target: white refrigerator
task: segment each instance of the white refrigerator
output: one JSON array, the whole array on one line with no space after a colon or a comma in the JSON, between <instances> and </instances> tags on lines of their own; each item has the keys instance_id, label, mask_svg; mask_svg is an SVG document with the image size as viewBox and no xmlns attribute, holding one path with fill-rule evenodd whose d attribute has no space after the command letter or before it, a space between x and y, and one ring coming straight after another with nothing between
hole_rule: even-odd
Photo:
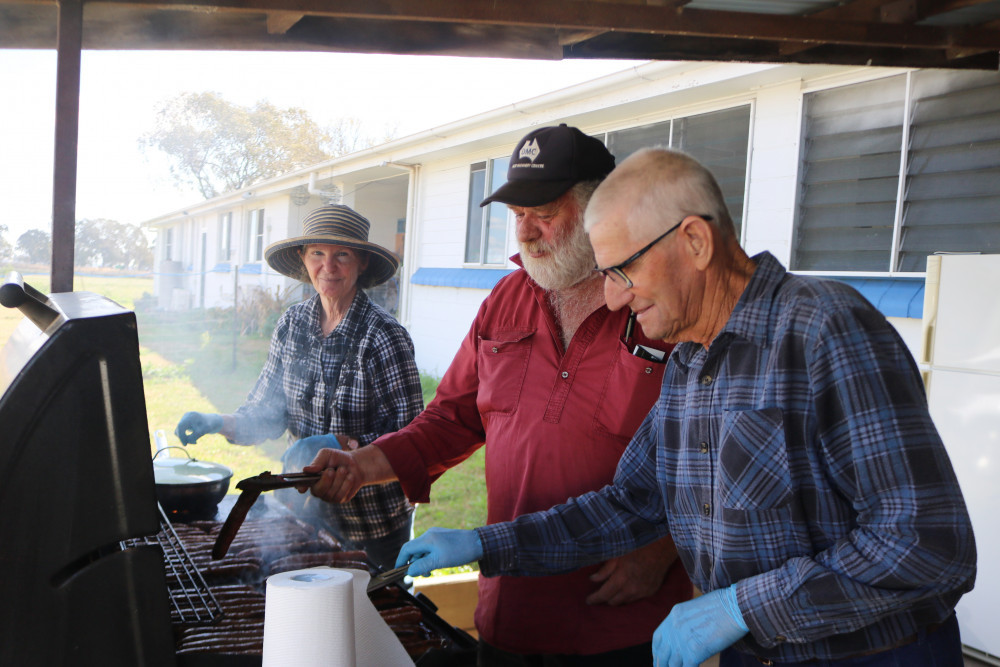
<instances>
[{"instance_id":1,"label":"white refrigerator","mask_svg":"<svg viewBox=\"0 0 1000 667\"><path fill-rule=\"evenodd\" d=\"M978 574L974 590L962 598L956 609L964 646L1000 660L1000 255L960 254L943 254L928 257L922 329L921 364L927 389L930 411L952 461L970 513L978 548Z\"/></svg>"}]
</instances>

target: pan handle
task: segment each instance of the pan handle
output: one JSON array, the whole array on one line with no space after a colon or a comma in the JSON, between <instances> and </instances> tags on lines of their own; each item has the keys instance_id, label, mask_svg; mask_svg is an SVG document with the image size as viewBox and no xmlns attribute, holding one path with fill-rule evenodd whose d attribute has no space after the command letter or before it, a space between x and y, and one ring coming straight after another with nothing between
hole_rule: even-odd
<instances>
[{"instance_id":1,"label":"pan handle","mask_svg":"<svg viewBox=\"0 0 1000 667\"><path fill-rule=\"evenodd\" d=\"M186 455L189 460L195 460L188 451L186 447L174 446L168 446L164 447L158 448L152 458L155 460L161 452L171 449L179 449L185 452Z\"/></svg>"}]
</instances>

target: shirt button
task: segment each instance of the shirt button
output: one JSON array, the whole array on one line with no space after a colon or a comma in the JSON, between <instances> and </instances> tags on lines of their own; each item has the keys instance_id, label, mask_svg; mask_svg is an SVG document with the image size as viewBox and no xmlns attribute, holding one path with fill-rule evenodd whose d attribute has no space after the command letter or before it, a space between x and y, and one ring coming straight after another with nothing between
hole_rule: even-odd
<instances>
[{"instance_id":1,"label":"shirt button","mask_svg":"<svg viewBox=\"0 0 1000 667\"><path fill-rule=\"evenodd\" d=\"M707 442L700 442L699 445L699 452L705 454L709 452L709 447Z\"/></svg>"},{"instance_id":2,"label":"shirt button","mask_svg":"<svg viewBox=\"0 0 1000 667\"><path fill-rule=\"evenodd\" d=\"M568 378L569 377L569 373L567 371L563 371L560 376L564 379Z\"/></svg>"},{"instance_id":3,"label":"shirt button","mask_svg":"<svg viewBox=\"0 0 1000 667\"><path fill-rule=\"evenodd\" d=\"M702 510L704 515L709 516L711 515L711 505L708 503L704 503L703 506Z\"/></svg>"},{"instance_id":4,"label":"shirt button","mask_svg":"<svg viewBox=\"0 0 1000 667\"><path fill-rule=\"evenodd\" d=\"M497 353L498 352L498 348L494 346L493 348L492 346L492 351L493 353Z\"/></svg>"},{"instance_id":5,"label":"shirt button","mask_svg":"<svg viewBox=\"0 0 1000 667\"><path fill-rule=\"evenodd\" d=\"M704 386L708 386L712 384L713 379L711 375L706 374L700 378L700 384Z\"/></svg>"},{"instance_id":6,"label":"shirt button","mask_svg":"<svg viewBox=\"0 0 1000 667\"><path fill-rule=\"evenodd\" d=\"M653 370L651 367L646 367L645 369L645 373L647 374L651 374Z\"/></svg>"}]
</instances>

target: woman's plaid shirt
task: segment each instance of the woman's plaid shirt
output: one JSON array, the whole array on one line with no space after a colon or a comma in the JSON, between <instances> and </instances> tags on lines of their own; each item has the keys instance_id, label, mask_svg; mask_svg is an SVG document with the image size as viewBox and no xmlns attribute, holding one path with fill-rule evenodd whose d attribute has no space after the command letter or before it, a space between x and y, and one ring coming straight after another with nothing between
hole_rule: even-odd
<instances>
[{"instance_id":1,"label":"woman's plaid shirt","mask_svg":"<svg viewBox=\"0 0 1000 667\"><path fill-rule=\"evenodd\" d=\"M321 306L318 295L289 308L280 318L271 339L268 358L244 405L236 411L236 427L233 442L250 444L278 437L287 429L291 443L302 437L324 434L349 434L366 446L382 434L398 430L410 422L423 408L422 392L410 336L402 325L359 290L347 314L334 331L324 338L320 324ZM398 483L364 487L351 502L331 507L343 537L358 541L383 536L404 524L412 510Z\"/></svg>"}]
</instances>

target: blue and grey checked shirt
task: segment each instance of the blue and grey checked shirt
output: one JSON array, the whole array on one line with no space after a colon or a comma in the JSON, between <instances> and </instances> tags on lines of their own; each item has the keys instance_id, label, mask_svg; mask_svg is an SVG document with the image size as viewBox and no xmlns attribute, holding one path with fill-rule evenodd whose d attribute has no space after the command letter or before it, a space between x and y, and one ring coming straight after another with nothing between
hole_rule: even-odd
<instances>
[{"instance_id":1,"label":"blue and grey checked shirt","mask_svg":"<svg viewBox=\"0 0 1000 667\"><path fill-rule=\"evenodd\" d=\"M678 345L668 365L661 395L621 459L614 484L541 513L478 529L485 551L483 574L537 574L570 569L629 551L670 531L693 582L705 592L738 582L736 597L751 632L735 648L777 661L835 659L890 646L949 616L957 600L974 585L976 552L971 525L950 461L929 415L918 369L896 331L867 301L843 283L790 275L768 252L755 256L756 270L727 323L708 349L693 343Z\"/></svg>"},{"instance_id":2,"label":"blue and grey checked shirt","mask_svg":"<svg viewBox=\"0 0 1000 667\"><path fill-rule=\"evenodd\" d=\"M410 336L401 324L359 290L345 317L327 337L323 336L320 323L321 307L318 295L289 308L280 318L271 339L268 358L255 385L244 404L236 412L234 442L249 444L280 436L287 429L291 441L311 435L346 434L354 436L365 447L382 434L398 430L410 422L423 408L422 393ZM340 534L352 541L381 537L405 524L412 510L398 483L365 487L348 503L326 507ZM285 462L297 470L312 459L307 461Z\"/></svg>"}]
</instances>

